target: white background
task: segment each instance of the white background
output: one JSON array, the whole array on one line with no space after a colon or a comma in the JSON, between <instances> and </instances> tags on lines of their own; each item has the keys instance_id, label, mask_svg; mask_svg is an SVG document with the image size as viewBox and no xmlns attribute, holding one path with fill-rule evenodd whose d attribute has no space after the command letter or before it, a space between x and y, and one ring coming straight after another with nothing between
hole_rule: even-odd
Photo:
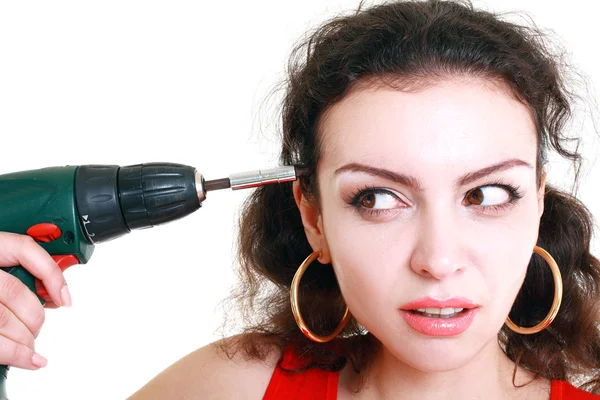
<instances>
[{"instance_id":1,"label":"white background","mask_svg":"<svg viewBox=\"0 0 600 400\"><path fill-rule=\"evenodd\" d=\"M282 77L283 68L293 44L308 28L341 11L355 9L358 0L156 1L18 1L0 2L0 174L57 165L100 164L126 165L143 162L167 161L193 165L208 179L223 178L235 172L276 166L277 95L268 101L267 94ZM34 372L12 368L8 379L11 399L123 399L177 359L219 337L217 330L223 318L218 306L236 280L233 275L235 230L239 205L249 192L210 192L201 210L185 219L99 245L88 265L74 266L66 272L73 299L72 309L47 310L47 321L35 346L49 361L48 367ZM554 28L558 39L565 43L577 68L589 75L591 97L600 93L600 61L596 40L597 16L591 9L593 1L575 0L567 2L489 0L474 3L496 11L525 10L542 26ZM599 172L588 163L580 196L596 215L600 215L597 187ZM549 180L562 183L557 167ZM592 125L576 125L590 136Z\"/></svg>"}]
</instances>

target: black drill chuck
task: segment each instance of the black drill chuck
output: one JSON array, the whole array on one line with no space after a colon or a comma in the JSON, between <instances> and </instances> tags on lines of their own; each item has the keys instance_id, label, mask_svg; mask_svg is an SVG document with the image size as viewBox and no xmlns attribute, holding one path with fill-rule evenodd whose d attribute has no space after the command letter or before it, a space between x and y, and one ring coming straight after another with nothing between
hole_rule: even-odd
<instances>
[{"instance_id":1,"label":"black drill chuck","mask_svg":"<svg viewBox=\"0 0 600 400\"><path fill-rule=\"evenodd\" d=\"M75 194L80 222L90 243L98 243L119 237L133 230L151 227L172 221L188 215L198 209L204 199L203 180L193 167L170 163L148 163L122 167L111 165L87 165L78 167L75 178Z\"/></svg>"}]
</instances>

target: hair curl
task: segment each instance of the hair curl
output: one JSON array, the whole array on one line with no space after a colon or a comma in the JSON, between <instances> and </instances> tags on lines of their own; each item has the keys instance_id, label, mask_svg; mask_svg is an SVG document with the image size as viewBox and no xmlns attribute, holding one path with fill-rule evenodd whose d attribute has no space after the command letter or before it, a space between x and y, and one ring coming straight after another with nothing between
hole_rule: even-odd
<instances>
[{"instance_id":1,"label":"hair curl","mask_svg":"<svg viewBox=\"0 0 600 400\"><path fill-rule=\"evenodd\" d=\"M399 1L371 7L347 16L338 16L320 27L294 49L288 67L287 88L282 109L282 146L280 161L283 165L303 165L310 172L299 181L304 195L318 202L316 167L319 157L319 119L327 109L344 97L356 84L372 81L396 87L401 81L404 89L421 87L433 81L458 76L476 77L503 84L515 97L530 109L535 121L538 137L537 171L538 182L549 149L573 162L578 177L581 155L568 146L573 139L563 132L571 113L573 94L567 90L558 56L550 51L539 28L523 26L503 20L497 14L475 9L469 1ZM297 326L291 311L289 292L292 279L299 265L312 250L305 235L299 211L295 203L290 184L260 186L247 200L242 209L238 247L240 262L241 286L233 298L241 301L241 310L250 323L240 344L250 358L264 358L266 351L265 340L282 348L290 344L312 361L307 366L338 372L349 360L357 372L363 370L380 347L378 340L364 331L353 317L346 327L336 350L307 340ZM547 329L535 335L517 335L504 326L497 337L506 354L519 365L547 379L567 380L589 391L600 392L600 347L599 314L600 263L590 252L593 221L589 211L576 197L547 184L537 244L553 255L561 269L564 287L563 303L557 317ZM335 329L343 314L345 306L332 268L314 266L308 269L301 283L301 310L308 325L318 334L327 334ZM537 257L532 257L524 283L510 313L511 319L520 326L534 326L546 316L553 297L553 279L549 268Z\"/></svg>"}]
</instances>

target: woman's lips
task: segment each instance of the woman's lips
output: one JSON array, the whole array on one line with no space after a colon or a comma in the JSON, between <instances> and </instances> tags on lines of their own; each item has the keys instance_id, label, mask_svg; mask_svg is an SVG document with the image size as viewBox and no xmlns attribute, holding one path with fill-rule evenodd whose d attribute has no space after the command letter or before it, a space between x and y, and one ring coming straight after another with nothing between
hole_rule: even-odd
<instances>
[{"instance_id":1,"label":"woman's lips","mask_svg":"<svg viewBox=\"0 0 600 400\"><path fill-rule=\"evenodd\" d=\"M440 300L434 299L430 297L426 297L414 301L404 305L399 309L404 310L414 310L420 308L462 308L469 309L477 307L475 303L469 299L464 297L455 297L448 299L444 300Z\"/></svg>"},{"instance_id":2,"label":"woman's lips","mask_svg":"<svg viewBox=\"0 0 600 400\"><path fill-rule=\"evenodd\" d=\"M428 336L439 337L447 337L459 335L467 329L471 324L479 308L475 303L468 299L460 297L456 297L445 300L438 300L430 298L424 298L408 303L400 308L400 313L410 327L419 332ZM414 310L428 308L434 308L438 309L451 308L462 308L463 310L456 315L449 318L427 316L414 312Z\"/></svg>"}]
</instances>

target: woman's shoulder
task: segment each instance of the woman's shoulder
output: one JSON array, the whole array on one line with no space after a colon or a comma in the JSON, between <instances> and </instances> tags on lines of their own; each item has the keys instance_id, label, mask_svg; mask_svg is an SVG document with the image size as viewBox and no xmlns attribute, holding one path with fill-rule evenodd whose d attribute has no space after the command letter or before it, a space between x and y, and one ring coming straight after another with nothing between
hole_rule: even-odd
<instances>
[{"instance_id":1,"label":"woman's shoulder","mask_svg":"<svg viewBox=\"0 0 600 400\"><path fill-rule=\"evenodd\" d=\"M187 355L163 371L127 400L179 399L190 398L230 399L261 399L267 388L274 370L282 355L279 347L268 343L259 337L242 335L238 335L220 340L207 345ZM265 356L260 358L247 356L244 346L250 340L263 342L257 343Z\"/></svg>"}]
</instances>

